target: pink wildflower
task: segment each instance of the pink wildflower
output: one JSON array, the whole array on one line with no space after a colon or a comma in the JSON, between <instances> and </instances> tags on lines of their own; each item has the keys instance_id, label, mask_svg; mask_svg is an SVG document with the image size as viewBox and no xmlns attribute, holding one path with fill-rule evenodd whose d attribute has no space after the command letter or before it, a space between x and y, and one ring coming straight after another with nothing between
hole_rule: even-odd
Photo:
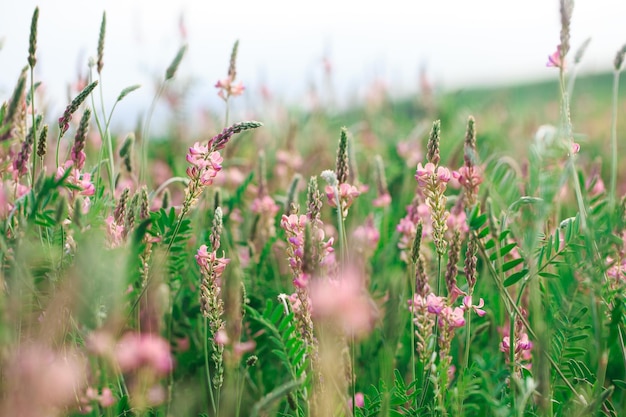
<instances>
[{"instance_id":1,"label":"pink wildflower","mask_svg":"<svg viewBox=\"0 0 626 417\"><path fill-rule=\"evenodd\" d=\"M112 406L116 401L110 388L103 388L102 393L99 398L100 405L105 408Z\"/></svg>"},{"instance_id":2,"label":"pink wildflower","mask_svg":"<svg viewBox=\"0 0 626 417\"><path fill-rule=\"evenodd\" d=\"M227 100L230 96L237 96L242 95L245 88L241 81L234 83L232 78L229 76L220 80L215 84L215 88L219 88L218 96L222 98L223 100Z\"/></svg>"},{"instance_id":3,"label":"pink wildflower","mask_svg":"<svg viewBox=\"0 0 626 417\"><path fill-rule=\"evenodd\" d=\"M396 150L399 156L405 160L407 167L414 167L423 157L422 153L417 145L417 144L406 141L404 142L399 142L396 147Z\"/></svg>"},{"instance_id":4,"label":"pink wildflower","mask_svg":"<svg viewBox=\"0 0 626 417\"><path fill-rule=\"evenodd\" d=\"M80 170L74 167L73 168L74 163L71 159L65 162L64 166L57 168L56 178L59 179L63 177L66 173L68 169L70 172L67 178L67 182L78 187L78 194L85 196L91 196L95 194L95 189L94 185L91 181L91 173L85 173L81 174Z\"/></svg>"},{"instance_id":5,"label":"pink wildflower","mask_svg":"<svg viewBox=\"0 0 626 417\"><path fill-rule=\"evenodd\" d=\"M193 180L198 180L203 186L211 185L218 172L222 169L222 165L223 159L218 151L209 152L208 145L200 145L197 141L192 148L190 146L186 159L192 166L187 168L187 175Z\"/></svg>"},{"instance_id":6,"label":"pink wildflower","mask_svg":"<svg viewBox=\"0 0 626 417\"><path fill-rule=\"evenodd\" d=\"M354 199L360 195L360 192L358 188L354 186L347 183L343 183L338 185L339 193L339 199L341 203L343 210L347 210L352 204ZM330 207L337 207L337 198L335 194L335 187L328 185L325 188Z\"/></svg>"},{"instance_id":7,"label":"pink wildflower","mask_svg":"<svg viewBox=\"0 0 626 417\"><path fill-rule=\"evenodd\" d=\"M453 308L446 305L441 311L440 315L447 323L450 327L455 328L465 326L464 311L462 308L458 307ZM440 325L443 325L442 321L440 321Z\"/></svg>"},{"instance_id":8,"label":"pink wildflower","mask_svg":"<svg viewBox=\"0 0 626 417\"><path fill-rule=\"evenodd\" d=\"M123 243L124 239L124 225L118 225L115 221L113 216L108 216L105 221L107 228L106 228L108 240L108 244L110 248L114 248L119 246Z\"/></svg>"},{"instance_id":9,"label":"pink wildflower","mask_svg":"<svg viewBox=\"0 0 626 417\"><path fill-rule=\"evenodd\" d=\"M429 312L433 314L440 314L441 312L446 306L445 301L445 297L437 296L433 293L429 293L426 299L426 304Z\"/></svg>"},{"instance_id":10,"label":"pink wildflower","mask_svg":"<svg viewBox=\"0 0 626 417\"><path fill-rule=\"evenodd\" d=\"M472 297L470 296L466 296L464 297L463 298L463 304L462 308L465 310L470 311L468 310L473 310L478 316L482 317L487 313L481 308L484 307L484 302L483 298L480 298L479 301L478 305L473 305L472 302Z\"/></svg>"},{"instance_id":11,"label":"pink wildflower","mask_svg":"<svg viewBox=\"0 0 626 417\"><path fill-rule=\"evenodd\" d=\"M355 407L361 408L365 406L364 398L364 394L361 392L356 392L354 396L354 403ZM353 399L349 397L348 404L349 409L352 409L352 403Z\"/></svg>"},{"instance_id":12,"label":"pink wildflower","mask_svg":"<svg viewBox=\"0 0 626 417\"><path fill-rule=\"evenodd\" d=\"M151 334L143 334L132 332L127 332L120 340L115 349L115 357L120 368L124 372L128 372L137 370L141 368L147 368L151 369L160 375L166 375L173 367L173 359L171 355L169 343L164 339L159 336Z\"/></svg>"},{"instance_id":13,"label":"pink wildflower","mask_svg":"<svg viewBox=\"0 0 626 417\"><path fill-rule=\"evenodd\" d=\"M390 205L392 200L391 201L391 197L389 193L383 193L373 200L372 205L375 207L386 207Z\"/></svg>"},{"instance_id":14,"label":"pink wildflower","mask_svg":"<svg viewBox=\"0 0 626 417\"><path fill-rule=\"evenodd\" d=\"M458 230L462 233L466 233L470 230L466 220L466 216L465 212L461 210L460 212L455 214L454 212L450 213L450 214L447 220L447 225L449 230Z\"/></svg>"},{"instance_id":15,"label":"pink wildflower","mask_svg":"<svg viewBox=\"0 0 626 417\"><path fill-rule=\"evenodd\" d=\"M546 64L547 67L565 68L565 66L563 62L561 62L561 45L557 45L557 48L555 52L548 56L548 60Z\"/></svg>"},{"instance_id":16,"label":"pink wildflower","mask_svg":"<svg viewBox=\"0 0 626 417\"><path fill-rule=\"evenodd\" d=\"M278 212L280 208L270 196L266 195L264 196L255 198L252 202L250 207L252 212L257 214L264 213L268 214L268 216L273 218Z\"/></svg>"},{"instance_id":17,"label":"pink wildflower","mask_svg":"<svg viewBox=\"0 0 626 417\"><path fill-rule=\"evenodd\" d=\"M374 224L374 220L372 214L366 218L365 224L360 225L353 231L352 236L355 241L356 247L360 250L367 253L373 252L376 248L378 244L380 237L380 233Z\"/></svg>"},{"instance_id":18,"label":"pink wildflower","mask_svg":"<svg viewBox=\"0 0 626 417\"><path fill-rule=\"evenodd\" d=\"M314 281L311 285L310 295L313 313L314 317L338 323L346 334L361 335L368 333L373 326L375 315L370 298L357 272L353 270L349 270L338 280L323 279Z\"/></svg>"}]
</instances>

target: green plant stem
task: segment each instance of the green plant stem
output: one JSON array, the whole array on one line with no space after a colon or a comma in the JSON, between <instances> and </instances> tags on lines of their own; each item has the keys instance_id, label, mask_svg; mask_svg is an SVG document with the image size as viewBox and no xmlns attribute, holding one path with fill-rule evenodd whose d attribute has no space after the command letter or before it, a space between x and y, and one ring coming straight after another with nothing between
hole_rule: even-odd
<instances>
[{"instance_id":1,"label":"green plant stem","mask_svg":"<svg viewBox=\"0 0 626 417\"><path fill-rule=\"evenodd\" d=\"M38 143L38 139L36 129L35 105L34 72L34 67L30 65L30 75L31 83L30 87L31 103L32 128L33 148L31 153L32 159L31 186L35 184L35 182L38 154L37 156Z\"/></svg>"},{"instance_id":2,"label":"green plant stem","mask_svg":"<svg viewBox=\"0 0 626 417\"><path fill-rule=\"evenodd\" d=\"M619 70L615 70L613 80L612 107L611 130L611 172L609 192L609 206L612 211L615 205L617 188L618 153L617 146L617 126L618 104L619 82L620 74Z\"/></svg>"},{"instance_id":3,"label":"green plant stem","mask_svg":"<svg viewBox=\"0 0 626 417\"><path fill-rule=\"evenodd\" d=\"M154 197L158 195L167 187L171 184L176 182L180 182L186 185L188 184L190 180L189 178L181 177L172 177L165 181L152 193L152 197Z\"/></svg>"},{"instance_id":4,"label":"green plant stem","mask_svg":"<svg viewBox=\"0 0 626 417\"><path fill-rule=\"evenodd\" d=\"M573 141L573 136L570 115L569 99L565 87L565 79L563 70L561 67L559 82L560 82L561 100L561 133L565 139L567 144L569 157L568 164L572 178L574 189L579 210L581 225L583 231L587 232L587 214L577 173L574 161L575 156L572 151Z\"/></svg>"},{"instance_id":5,"label":"green plant stem","mask_svg":"<svg viewBox=\"0 0 626 417\"><path fill-rule=\"evenodd\" d=\"M102 115L105 119L104 120L105 127L103 132L101 132L101 137L105 142L107 146L108 155L109 163L109 172L110 186L113 193L115 189L115 167L114 158L111 135L109 130L109 126L112 114L112 110L107 120L106 116L106 112L104 103L102 81L102 75L103 74L99 73L99 84L98 86L100 90L100 102ZM94 114L98 114L95 110L95 104L94 107ZM116 106L114 104L113 108Z\"/></svg>"},{"instance_id":6,"label":"green plant stem","mask_svg":"<svg viewBox=\"0 0 626 417\"><path fill-rule=\"evenodd\" d=\"M204 356L205 368L207 380L207 390L208 390L212 408L215 415L217 415L218 411L215 400L212 387L212 381L209 362L208 341L208 318L204 317L203 324Z\"/></svg>"},{"instance_id":7,"label":"green plant stem","mask_svg":"<svg viewBox=\"0 0 626 417\"><path fill-rule=\"evenodd\" d=\"M484 246L480 240L478 240L478 248L490 272L490 275L497 287L501 296L503 295L508 304L514 309L516 314L520 317L520 320L530 335L535 339L537 339L537 334L535 333L527 319L521 314L521 312L509 293L504 287L502 281L498 278L499 276L493 265L489 260L489 257ZM588 404L582 395L578 393L549 354L548 352L544 352L545 357L546 356L552 367L575 397L584 402L584 406Z\"/></svg>"},{"instance_id":8,"label":"green plant stem","mask_svg":"<svg viewBox=\"0 0 626 417\"><path fill-rule=\"evenodd\" d=\"M428 388L430 384L431 366L428 367L425 373L424 384L422 394L420 401L420 407L422 406L425 399ZM443 278L442 271L442 255L438 253L437 282L437 295L441 293L442 282ZM439 333L439 318L438 315L435 319L434 346L435 351L438 353L439 351L438 345Z\"/></svg>"},{"instance_id":9,"label":"green plant stem","mask_svg":"<svg viewBox=\"0 0 626 417\"><path fill-rule=\"evenodd\" d=\"M165 88L167 79L160 84L156 94L154 96L148 112L142 133L141 142L141 146L142 164L141 164L139 181L141 184L145 183L147 173L148 155L148 143L150 131L151 124L151 120L155 110L157 103Z\"/></svg>"},{"instance_id":10,"label":"green plant stem","mask_svg":"<svg viewBox=\"0 0 626 417\"><path fill-rule=\"evenodd\" d=\"M416 359L415 326L415 317L414 312L412 312L410 317L411 321L411 357L412 379L415 382L417 378L416 371ZM412 270L413 274L409 277L409 281L411 289L411 302L414 310L415 309L414 300L415 302L416 284L416 273L417 266L414 262Z\"/></svg>"},{"instance_id":11,"label":"green plant stem","mask_svg":"<svg viewBox=\"0 0 626 417\"><path fill-rule=\"evenodd\" d=\"M225 117L224 126L225 128L229 126L229 116L230 112L229 99L229 94L225 100Z\"/></svg>"}]
</instances>

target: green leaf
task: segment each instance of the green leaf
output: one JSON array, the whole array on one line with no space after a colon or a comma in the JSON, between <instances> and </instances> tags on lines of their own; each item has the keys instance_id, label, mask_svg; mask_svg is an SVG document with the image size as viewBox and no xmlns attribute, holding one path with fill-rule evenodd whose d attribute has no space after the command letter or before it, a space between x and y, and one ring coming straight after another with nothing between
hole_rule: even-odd
<instances>
[{"instance_id":1,"label":"green leaf","mask_svg":"<svg viewBox=\"0 0 626 417\"><path fill-rule=\"evenodd\" d=\"M490 232L488 227L486 227L480 231L477 236L480 240L481 239L487 236Z\"/></svg>"},{"instance_id":2,"label":"green leaf","mask_svg":"<svg viewBox=\"0 0 626 417\"><path fill-rule=\"evenodd\" d=\"M541 272L539 272L538 275L545 278L550 278L559 279L560 277L560 275L554 273L543 271Z\"/></svg>"},{"instance_id":3,"label":"green leaf","mask_svg":"<svg viewBox=\"0 0 626 417\"><path fill-rule=\"evenodd\" d=\"M520 258L518 258L505 263L504 264L502 267L502 272L506 272L510 270L523 263L524 261L524 259Z\"/></svg>"},{"instance_id":4,"label":"green leaf","mask_svg":"<svg viewBox=\"0 0 626 417\"><path fill-rule=\"evenodd\" d=\"M479 229L486 223L487 219L487 215L488 214L484 213L475 218L470 219L470 221L469 225L471 230L477 230Z\"/></svg>"},{"instance_id":5,"label":"green leaf","mask_svg":"<svg viewBox=\"0 0 626 417\"><path fill-rule=\"evenodd\" d=\"M613 380L612 383L618 388L624 390L626 390L626 381L620 380Z\"/></svg>"},{"instance_id":6,"label":"green leaf","mask_svg":"<svg viewBox=\"0 0 626 417\"><path fill-rule=\"evenodd\" d=\"M515 273L508 277L503 283L504 287L507 287L512 285L516 283L526 276L529 272L528 269L522 269L524 270Z\"/></svg>"},{"instance_id":7,"label":"green leaf","mask_svg":"<svg viewBox=\"0 0 626 417\"><path fill-rule=\"evenodd\" d=\"M496 252L490 255L490 261L495 261L498 257L498 253L500 258L511 252L513 248L514 248L518 245L514 242L509 244L508 244L500 248L499 252Z\"/></svg>"}]
</instances>

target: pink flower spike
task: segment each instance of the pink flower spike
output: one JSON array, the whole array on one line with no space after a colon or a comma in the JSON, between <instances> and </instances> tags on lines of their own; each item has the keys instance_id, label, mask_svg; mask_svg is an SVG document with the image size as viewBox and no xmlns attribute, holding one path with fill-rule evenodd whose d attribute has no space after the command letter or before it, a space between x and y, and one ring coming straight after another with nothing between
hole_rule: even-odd
<instances>
[{"instance_id":1,"label":"pink flower spike","mask_svg":"<svg viewBox=\"0 0 626 417\"><path fill-rule=\"evenodd\" d=\"M580 144L576 143L577 142L572 142L571 151L574 155L579 153L580 149Z\"/></svg>"}]
</instances>

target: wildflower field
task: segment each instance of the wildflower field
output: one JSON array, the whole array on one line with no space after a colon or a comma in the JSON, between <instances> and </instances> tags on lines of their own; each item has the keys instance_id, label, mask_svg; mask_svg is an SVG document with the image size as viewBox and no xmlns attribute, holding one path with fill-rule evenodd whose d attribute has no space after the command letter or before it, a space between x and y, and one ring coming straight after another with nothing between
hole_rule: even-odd
<instances>
[{"instance_id":1,"label":"wildflower field","mask_svg":"<svg viewBox=\"0 0 626 417\"><path fill-rule=\"evenodd\" d=\"M394 102L381 90L359 106L341 112L321 101L310 109L286 108L266 98L264 109L243 120L231 120L230 105L252 90L237 76L238 41L223 59L224 77L214 84L224 107L219 113L208 111L199 135L180 128L175 118L163 133L149 130L157 103L176 95L177 69L184 63L187 44L175 51L135 132L113 132L110 125L138 84L122 90L114 103L104 102L106 13L95 36L88 77L77 84L63 114L50 114L36 73L38 9L34 10L29 40L24 39L26 61L11 94L0 103L0 416L541 416L626 416L626 173L619 158L626 132L621 119L626 102L618 87L626 45L612 57L614 72L575 79L587 45L569 45L573 1L561 0L560 46L545 53L552 80L533 85L438 94L424 86L419 96Z\"/></svg>"}]
</instances>

